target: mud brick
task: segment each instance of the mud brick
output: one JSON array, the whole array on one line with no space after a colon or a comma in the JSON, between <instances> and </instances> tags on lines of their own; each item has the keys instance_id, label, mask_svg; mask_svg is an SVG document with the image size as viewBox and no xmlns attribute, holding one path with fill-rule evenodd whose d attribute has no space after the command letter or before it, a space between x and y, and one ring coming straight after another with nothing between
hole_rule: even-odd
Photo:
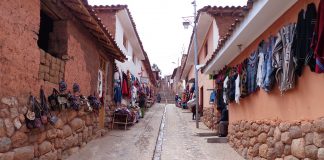
<instances>
[{"instance_id":1,"label":"mud brick","mask_svg":"<svg viewBox=\"0 0 324 160\"><path fill-rule=\"evenodd\" d=\"M45 78L44 79L45 81L49 81L50 80L50 76L49 73L45 73Z\"/></svg>"},{"instance_id":2,"label":"mud brick","mask_svg":"<svg viewBox=\"0 0 324 160\"><path fill-rule=\"evenodd\" d=\"M64 74L65 66L65 62L64 62L60 64L60 72L63 72Z\"/></svg>"},{"instance_id":3,"label":"mud brick","mask_svg":"<svg viewBox=\"0 0 324 160\"><path fill-rule=\"evenodd\" d=\"M49 53L45 52L45 57L48 61L49 59L51 63L52 60L52 57Z\"/></svg>"},{"instance_id":4,"label":"mud brick","mask_svg":"<svg viewBox=\"0 0 324 160\"><path fill-rule=\"evenodd\" d=\"M48 66L42 65L40 65L39 71L43 73L49 73L50 70Z\"/></svg>"},{"instance_id":5,"label":"mud brick","mask_svg":"<svg viewBox=\"0 0 324 160\"><path fill-rule=\"evenodd\" d=\"M49 58L45 58L45 64L46 66L50 66L51 64L51 60ZM46 55L47 55L47 54L46 53ZM45 55L45 57L46 57L46 56Z\"/></svg>"},{"instance_id":6,"label":"mud brick","mask_svg":"<svg viewBox=\"0 0 324 160\"><path fill-rule=\"evenodd\" d=\"M56 64L54 68L55 70L59 72L60 70L60 64Z\"/></svg>"},{"instance_id":7,"label":"mud brick","mask_svg":"<svg viewBox=\"0 0 324 160\"><path fill-rule=\"evenodd\" d=\"M55 70L53 69L51 69L49 73L51 77L54 76L55 76Z\"/></svg>"},{"instance_id":8,"label":"mud brick","mask_svg":"<svg viewBox=\"0 0 324 160\"><path fill-rule=\"evenodd\" d=\"M59 72L59 80L62 80L64 77L64 73L63 72Z\"/></svg>"},{"instance_id":9,"label":"mud brick","mask_svg":"<svg viewBox=\"0 0 324 160\"><path fill-rule=\"evenodd\" d=\"M49 81L53 83L57 83L57 77L54 76L50 76L50 80Z\"/></svg>"},{"instance_id":10,"label":"mud brick","mask_svg":"<svg viewBox=\"0 0 324 160\"><path fill-rule=\"evenodd\" d=\"M39 72L39 78L40 80L44 80L45 78L45 73L43 72Z\"/></svg>"},{"instance_id":11,"label":"mud brick","mask_svg":"<svg viewBox=\"0 0 324 160\"><path fill-rule=\"evenodd\" d=\"M62 61L61 59L57 58L57 65L60 66Z\"/></svg>"},{"instance_id":12,"label":"mud brick","mask_svg":"<svg viewBox=\"0 0 324 160\"><path fill-rule=\"evenodd\" d=\"M40 50L40 63L42 64L46 64L45 52L41 49Z\"/></svg>"},{"instance_id":13,"label":"mud brick","mask_svg":"<svg viewBox=\"0 0 324 160\"><path fill-rule=\"evenodd\" d=\"M51 61L52 66L54 64L56 64L56 58L52 56Z\"/></svg>"}]
</instances>

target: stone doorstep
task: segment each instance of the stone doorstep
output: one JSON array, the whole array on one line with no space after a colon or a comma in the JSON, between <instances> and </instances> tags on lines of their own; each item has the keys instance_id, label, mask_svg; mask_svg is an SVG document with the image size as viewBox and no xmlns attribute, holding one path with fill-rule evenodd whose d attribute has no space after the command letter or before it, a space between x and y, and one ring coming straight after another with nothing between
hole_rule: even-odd
<instances>
[{"instance_id":1,"label":"stone doorstep","mask_svg":"<svg viewBox=\"0 0 324 160\"><path fill-rule=\"evenodd\" d=\"M199 137L207 137L218 136L216 133L212 132L207 132L203 133L197 133L195 134Z\"/></svg>"},{"instance_id":2,"label":"stone doorstep","mask_svg":"<svg viewBox=\"0 0 324 160\"><path fill-rule=\"evenodd\" d=\"M207 143L227 143L228 141L227 137L215 137L211 138L207 138Z\"/></svg>"}]
</instances>

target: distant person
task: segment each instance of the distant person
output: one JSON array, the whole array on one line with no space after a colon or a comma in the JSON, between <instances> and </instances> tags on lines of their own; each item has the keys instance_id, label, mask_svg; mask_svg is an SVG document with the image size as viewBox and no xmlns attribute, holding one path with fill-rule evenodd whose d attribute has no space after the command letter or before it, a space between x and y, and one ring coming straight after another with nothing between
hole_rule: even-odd
<instances>
[{"instance_id":1,"label":"distant person","mask_svg":"<svg viewBox=\"0 0 324 160\"><path fill-rule=\"evenodd\" d=\"M192 120L195 120L196 118L196 105L195 105L191 107L192 116Z\"/></svg>"},{"instance_id":2,"label":"distant person","mask_svg":"<svg viewBox=\"0 0 324 160\"><path fill-rule=\"evenodd\" d=\"M177 93L175 96L175 102L177 103L179 97Z\"/></svg>"},{"instance_id":3,"label":"distant person","mask_svg":"<svg viewBox=\"0 0 324 160\"><path fill-rule=\"evenodd\" d=\"M159 92L157 95L157 102L160 103L161 101L161 96Z\"/></svg>"}]
</instances>

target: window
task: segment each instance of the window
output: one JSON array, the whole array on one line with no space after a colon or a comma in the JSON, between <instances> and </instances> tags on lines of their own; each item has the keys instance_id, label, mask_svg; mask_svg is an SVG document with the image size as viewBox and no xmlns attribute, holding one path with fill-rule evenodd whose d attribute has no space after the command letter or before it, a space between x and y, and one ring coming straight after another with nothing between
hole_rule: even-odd
<instances>
[{"instance_id":1,"label":"window","mask_svg":"<svg viewBox=\"0 0 324 160\"><path fill-rule=\"evenodd\" d=\"M123 39L123 44L126 50L128 49L128 41L124 32Z\"/></svg>"},{"instance_id":2,"label":"window","mask_svg":"<svg viewBox=\"0 0 324 160\"><path fill-rule=\"evenodd\" d=\"M205 53L205 57L207 57L208 53L208 41L206 41L205 44L204 49Z\"/></svg>"},{"instance_id":3,"label":"window","mask_svg":"<svg viewBox=\"0 0 324 160\"><path fill-rule=\"evenodd\" d=\"M40 50L40 58L39 75L39 79L42 80L57 84L64 79L65 65L65 61L62 60L62 56L67 54L67 29L66 25L67 25L66 21L63 21L52 15L55 15L54 11L49 11L47 8L46 12L42 10L40 12L40 24L37 43Z\"/></svg>"},{"instance_id":4,"label":"window","mask_svg":"<svg viewBox=\"0 0 324 160\"><path fill-rule=\"evenodd\" d=\"M46 14L42 11L40 13L40 26L38 38L37 45L38 43L39 48L43 49L44 51L48 53L49 52L49 48L50 36L51 32L53 32L53 19L52 19Z\"/></svg>"}]
</instances>

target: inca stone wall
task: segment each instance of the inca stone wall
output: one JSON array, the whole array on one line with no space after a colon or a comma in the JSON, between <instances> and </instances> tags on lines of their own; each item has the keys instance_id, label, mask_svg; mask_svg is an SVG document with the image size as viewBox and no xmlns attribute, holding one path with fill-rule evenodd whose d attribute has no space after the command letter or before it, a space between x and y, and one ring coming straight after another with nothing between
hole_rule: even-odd
<instances>
[{"instance_id":1,"label":"inca stone wall","mask_svg":"<svg viewBox=\"0 0 324 160\"><path fill-rule=\"evenodd\" d=\"M78 111L70 110L66 110L62 112L52 112L60 118L54 126L50 124L44 125L43 127L34 129L28 129L25 124L25 118L24 114L27 110L27 104L22 104L14 97L6 97L1 99L1 103L7 107L0 110L0 159L11 160L26 160L36 158L44 160L49 160L64 159L73 153L78 151L80 147L82 147L92 139L99 137L105 133L105 131L99 129L97 114L85 112L82 110Z\"/></svg>"},{"instance_id":2,"label":"inca stone wall","mask_svg":"<svg viewBox=\"0 0 324 160\"><path fill-rule=\"evenodd\" d=\"M311 121L283 122L275 120L244 121L240 121L230 124L229 129L229 136L228 136L230 144L237 152L247 159L274 159L281 160L316 159L324 160L324 118L315 120Z\"/></svg>"},{"instance_id":3,"label":"inca stone wall","mask_svg":"<svg viewBox=\"0 0 324 160\"><path fill-rule=\"evenodd\" d=\"M217 122L220 118L220 115L219 114L214 112L214 108L204 108L203 112L202 121L208 128L213 130L217 132L218 132L218 126Z\"/></svg>"},{"instance_id":4,"label":"inca stone wall","mask_svg":"<svg viewBox=\"0 0 324 160\"><path fill-rule=\"evenodd\" d=\"M0 1L0 160L28 160L35 159L50 160L63 159L75 152L81 147L91 140L102 135L105 131L98 128L98 115L82 111L76 111L68 109L61 112L52 112L59 117L58 123L54 126L48 124L41 128L33 129L27 129L24 115L27 111L29 94L39 97L39 91L42 85L47 97L51 94L53 88L58 88L57 81L63 77L68 86L68 90L71 90L74 82L80 85L81 93L85 96L95 93L97 90L99 62L99 57L102 56L108 61L114 61L107 56L94 38L66 9L60 2L56 0L51 1L60 8L60 13L69 15L67 21L64 25L66 27L65 37L64 46L68 60L64 61L64 66L61 59L55 58L44 52L39 48L37 44L40 20L40 12L41 6L39 0L17 1ZM112 96L112 89L107 93ZM112 88L112 82L107 87ZM106 95L107 100L112 98ZM112 77L112 71L108 77ZM57 46L61 49L62 45Z\"/></svg>"}]
</instances>

